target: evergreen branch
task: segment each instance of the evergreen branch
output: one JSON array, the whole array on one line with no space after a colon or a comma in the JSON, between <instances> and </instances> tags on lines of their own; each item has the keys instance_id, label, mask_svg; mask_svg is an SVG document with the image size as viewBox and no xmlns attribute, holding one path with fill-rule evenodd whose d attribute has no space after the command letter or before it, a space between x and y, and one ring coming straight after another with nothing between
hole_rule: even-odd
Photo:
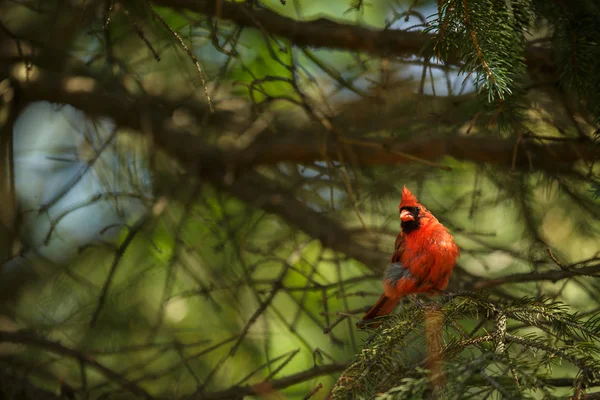
<instances>
[{"instance_id":1,"label":"evergreen branch","mask_svg":"<svg viewBox=\"0 0 600 400\"><path fill-rule=\"evenodd\" d=\"M527 398L529 389L538 388L549 398L553 397L551 387L574 385L575 378L554 379L537 372L540 360L534 359L522 349L533 351L541 350L553 356L542 357L542 362L549 363L554 358L565 360L579 368L584 378L582 384L592 385L598 378L596 371L600 370L599 352L595 346L580 339L598 337L594 329L597 323L597 317L592 317L586 322L569 314L565 305L547 300L525 298L511 302L495 302L482 293L457 292L447 294L442 300L446 326L454 326L462 338L455 338L447 332L446 342L441 349L426 348L416 352L415 348L426 344L412 339L422 336L422 322L429 306L423 308L407 306L398 315L385 319L380 330L375 330L373 335L365 342L365 347L342 374L332 393L333 398L344 398L349 395L368 398L379 392L386 392L381 398L405 399L427 397L426 393L436 390L432 380L441 374L446 374L445 396L459 398L477 387L484 393L503 393L505 397ZM506 331L510 321L521 321L532 327L547 323L551 335L561 339L550 343L546 338L532 336L520 337ZM469 339L458 323L474 316L496 326L492 333L474 337ZM443 370L433 375L425 366L439 359L444 359ZM409 354L421 355L416 359ZM511 376L505 376L510 370ZM484 327L482 323L477 330Z\"/></svg>"},{"instance_id":2,"label":"evergreen branch","mask_svg":"<svg viewBox=\"0 0 600 400\"><path fill-rule=\"evenodd\" d=\"M579 368L583 372L586 380L592 383L596 381L599 375L600 371L598 368L599 364L592 366L588 365L588 361L582 357L577 357L567 351L544 343L539 339L531 337L520 337L507 333L505 339L509 342L517 343L529 348L533 347L547 352L551 354L556 354L567 360Z\"/></svg>"},{"instance_id":3,"label":"evergreen branch","mask_svg":"<svg viewBox=\"0 0 600 400\"><path fill-rule=\"evenodd\" d=\"M600 341L600 330L595 326L583 321L577 316L572 316L565 308L561 309L547 307L542 303L530 303L522 306L512 307L510 306L506 308L506 312L513 318L524 323L541 328L548 333L559 338L568 340L569 337L580 336L592 341ZM551 326L550 330L547 329L547 325Z\"/></svg>"},{"instance_id":4,"label":"evergreen branch","mask_svg":"<svg viewBox=\"0 0 600 400\"><path fill-rule=\"evenodd\" d=\"M435 47L440 49L440 57L445 60L457 52L462 62L461 71L469 75L474 74L474 83L479 90L486 89L489 104L498 98L495 120L505 114L513 115L519 111L519 96L512 96L517 93L518 82L524 79L527 71L525 58L526 44L524 33L533 23L531 10L532 6L528 0L517 3L513 2L498 2L487 0L472 1L464 0L448 0L439 5L439 15L426 30L436 33ZM515 100L506 105L507 95L511 95Z\"/></svg>"},{"instance_id":5,"label":"evergreen branch","mask_svg":"<svg viewBox=\"0 0 600 400\"><path fill-rule=\"evenodd\" d=\"M470 13L468 7L468 0L462 0L463 9L465 18L465 26L468 31L471 38L472 43L474 47L478 57L490 81L495 84L496 80L484 56L478 40L477 35L471 25L471 20Z\"/></svg>"}]
</instances>

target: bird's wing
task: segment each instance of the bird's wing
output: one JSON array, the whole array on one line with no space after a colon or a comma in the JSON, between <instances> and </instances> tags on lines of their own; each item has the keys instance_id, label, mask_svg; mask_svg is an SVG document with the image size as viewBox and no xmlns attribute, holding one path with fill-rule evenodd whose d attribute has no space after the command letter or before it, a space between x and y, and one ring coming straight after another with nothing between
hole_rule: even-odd
<instances>
[{"instance_id":1,"label":"bird's wing","mask_svg":"<svg viewBox=\"0 0 600 400\"><path fill-rule=\"evenodd\" d=\"M395 251L392 256L391 261L386 270L384 280L393 288L399 279L411 277L411 273L407 266L403 265L401 261L401 258L404 251L404 244L405 240L404 236L401 232L397 237L395 243Z\"/></svg>"},{"instance_id":2,"label":"bird's wing","mask_svg":"<svg viewBox=\"0 0 600 400\"><path fill-rule=\"evenodd\" d=\"M391 263L400 262L401 257L404 251L405 245L405 238L402 232L400 232L395 241L395 250L392 256Z\"/></svg>"}]
</instances>

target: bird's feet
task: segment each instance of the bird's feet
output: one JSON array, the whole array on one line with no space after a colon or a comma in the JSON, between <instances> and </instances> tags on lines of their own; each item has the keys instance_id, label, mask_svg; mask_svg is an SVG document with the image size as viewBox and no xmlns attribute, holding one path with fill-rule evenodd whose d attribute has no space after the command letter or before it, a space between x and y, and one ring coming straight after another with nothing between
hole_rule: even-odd
<instances>
[{"instance_id":1,"label":"bird's feet","mask_svg":"<svg viewBox=\"0 0 600 400\"><path fill-rule=\"evenodd\" d=\"M413 296L413 300L417 308L424 310L431 310L439 308L439 305L434 302L428 301L423 301L418 298L416 294Z\"/></svg>"},{"instance_id":2,"label":"bird's feet","mask_svg":"<svg viewBox=\"0 0 600 400\"><path fill-rule=\"evenodd\" d=\"M426 304L420 300L417 296L418 295L413 295L413 300L415 304L417 307L422 309L426 307Z\"/></svg>"}]
</instances>

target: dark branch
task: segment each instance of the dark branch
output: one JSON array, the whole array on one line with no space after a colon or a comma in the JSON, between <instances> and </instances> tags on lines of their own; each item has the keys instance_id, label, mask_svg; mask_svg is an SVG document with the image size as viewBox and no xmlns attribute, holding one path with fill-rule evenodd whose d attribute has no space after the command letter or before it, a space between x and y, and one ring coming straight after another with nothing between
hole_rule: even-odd
<instances>
[{"instance_id":1,"label":"dark branch","mask_svg":"<svg viewBox=\"0 0 600 400\"><path fill-rule=\"evenodd\" d=\"M328 364L330 365L316 366L310 369L293 374L279 379L275 379L264 383L269 385L272 390L286 388L313 378L338 372L343 371L346 366L345 364ZM209 393L204 393L198 398L205 400L218 400L239 399L257 392L256 387L260 385L233 387L222 391Z\"/></svg>"},{"instance_id":2,"label":"dark branch","mask_svg":"<svg viewBox=\"0 0 600 400\"><path fill-rule=\"evenodd\" d=\"M340 23L323 18L306 21L298 21L281 15L273 11L263 8L259 10L249 7L247 2L216 1L210 0L154 0L155 4L176 9L186 9L230 21L240 26L256 28L262 31L288 39L295 45L303 45L315 47L335 48L351 51L359 51L381 56L396 56L409 57L419 55L424 47L432 40L434 36L415 31L387 30L377 30L359 26ZM528 66L533 69L552 68L551 54L548 50L536 47L528 47L526 57ZM458 55L449 57L449 63L458 64Z\"/></svg>"},{"instance_id":3,"label":"dark branch","mask_svg":"<svg viewBox=\"0 0 600 400\"><path fill-rule=\"evenodd\" d=\"M234 195L250 205L280 216L321 242L325 246L345 254L363 263L369 268L376 271L381 270L388 255L374 248L369 248L355 242L344 227L327 217L314 211L295 197L288 190L278 187L257 173L244 174L243 179L237 180L230 185L225 184L218 176L213 175L209 177L213 183Z\"/></svg>"},{"instance_id":4,"label":"dark branch","mask_svg":"<svg viewBox=\"0 0 600 400\"><path fill-rule=\"evenodd\" d=\"M188 132L171 128L172 112L180 105L167 102L158 98L138 97L132 95L116 82L102 84L90 77L66 76L36 69L28 80L17 72L15 77L21 79L22 101L45 100L58 103L70 104L91 115L112 117L120 126L127 126L143 132L145 126L151 126L155 140L168 151L185 163L192 162L202 170L215 170L227 165L239 169L246 169L256 165L275 164L286 161L308 164L325 159L339 161L340 149L353 151L357 163L364 166L381 165L391 165L414 162L402 154L407 154L429 161L435 161L445 156L451 156L457 159L483 164L488 163L512 169L515 140L490 137L483 138L459 136L428 136L394 141L378 139L349 138L349 143L338 143L325 132L308 125L304 131L289 127L296 135L282 135L257 142L244 150L227 152L208 144L201 138ZM563 142L540 144L529 142L526 151L519 152L513 166L520 169L534 169L552 172L569 172L573 163L580 160L591 161L600 159L600 146L585 142ZM210 126L229 126L232 114L225 111L218 111L211 116L207 106L189 102L182 106L192 110L198 120L206 119ZM372 119L381 119L382 115L373 115Z\"/></svg>"},{"instance_id":5,"label":"dark branch","mask_svg":"<svg viewBox=\"0 0 600 400\"><path fill-rule=\"evenodd\" d=\"M62 400L66 398L51 391L40 388L30 383L26 376L20 376L6 368L6 369L0 372L0 394L6 399L37 400Z\"/></svg>"},{"instance_id":6,"label":"dark branch","mask_svg":"<svg viewBox=\"0 0 600 400\"><path fill-rule=\"evenodd\" d=\"M276 138L257 143L240 153L231 157L230 163L243 166L274 164L284 161L306 164L325 159L339 161L339 155L343 149L352 151L355 163L362 166L391 165L415 162L403 155L405 154L428 161L436 161L448 155L456 159L481 164L490 164L505 168L512 168L514 162L515 168L526 170L531 168L551 172L569 172L576 161L592 161L600 159L600 146L585 142L536 144L527 142L527 152L521 151L513 162L516 140L490 137L437 136L395 139L359 139L349 138L350 144L336 142L333 138L326 140L317 133L308 131L293 137L280 135Z\"/></svg>"},{"instance_id":7,"label":"dark branch","mask_svg":"<svg viewBox=\"0 0 600 400\"><path fill-rule=\"evenodd\" d=\"M31 346L35 347L77 360L94 369L108 379L119 384L122 387L140 398L149 399L153 398L150 394L143 389L120 374L106 367L91 357L83 353L65 346L58 342L52 341L25 331L10 332L4 331L0 331L0 342L6 342Z\"/></svg>"},{"instance_id":8,"label":"dark branch","mask_svg":"<svg viewBox=\"0 0 600 400\"><path fill-rule=\"evenodd\" d=\"M339 160L341 146L354 152L354 162L364 166L389 165L413 162L402 155L407 153L425 160L435 161L447 155L463 160L484 164L488 163L510 168L513 164L514 141L497 138L483 138L458 136L442 137L425 137L412 140L386 141L379 139L358 139L348 143L341 144L328 137L325 132L314 131L313 127L307 127L302 135L258 141L244 150L227 152L207 143L199 136L172 127L171 116L177 105L155 98L139 98L129 93L116 82L101 84L92 78L64 76L36 68L29 78L20 80L22 99L28 102L43 100L72 105L91 115L111 116L118 124L144 132L144 126L151 126L154 140L189 170L249 203L281 216L313 237L318 238L327 246L357 259L376 270L386 257L379 252L359 245L349 238L343 226L311 209L280 188L274 188L257 174L242 174L255 166L290 161L309 164L319 160ZM528 144L528 153L521 152L515 163L515 167L568 172L574 162L581 160L591 161L600 157L600 146L581 143L558 142L545 145ZM218 111L211 116L207 106L189 102L188 107L195 110L197 119L207 118L209 126L223 126L231 116L229 112ZM232 172L239 173L234 185L226 184L226 176ZM19 78L18 72L12 75ZM371 118L382 118L378 115Z\"/></svg>"},{"instance_id":9,"label":"dark branch","mask_svg":"<svg viewBox=\"0 0 600 400\"><path fill-rule=\"evenodd\" d=\"M515 283L541 281L549 281L556 282L560 280L578 276L598 276L600 273L600 264L585 267L561 270L557 270L542 272L523 273L510 275L495 279L491 279L478 282L474 285L474 289L483 289L510 283Z\"/></svg>"}]
</instances>

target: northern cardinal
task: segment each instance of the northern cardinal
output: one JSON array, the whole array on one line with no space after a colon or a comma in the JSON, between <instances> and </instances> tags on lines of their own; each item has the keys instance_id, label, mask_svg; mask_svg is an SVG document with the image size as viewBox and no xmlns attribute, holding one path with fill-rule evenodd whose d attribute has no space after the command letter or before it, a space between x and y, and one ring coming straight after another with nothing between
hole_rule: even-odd
<instances>
[{"instance_id":1,"label":"northern cardinal","mask_svg":"<svg viewBox=\"0 0 600 400\"><path fill-rule=\"evenodd\" d=\"M369 320L391 313L402 297L408 294L426 292L433 293L444 290L447 286L452 272L459 254L459 250L451 234L416 198L407 188L403 187L402 198L399 208L402 231L398 235L395 241L395 251L392 256L391 263L386 270L383 284L385 292L358 324L359 328ZM379 323L366 323L372 327L378 327Z\"/></svg>"}]
</instances>

